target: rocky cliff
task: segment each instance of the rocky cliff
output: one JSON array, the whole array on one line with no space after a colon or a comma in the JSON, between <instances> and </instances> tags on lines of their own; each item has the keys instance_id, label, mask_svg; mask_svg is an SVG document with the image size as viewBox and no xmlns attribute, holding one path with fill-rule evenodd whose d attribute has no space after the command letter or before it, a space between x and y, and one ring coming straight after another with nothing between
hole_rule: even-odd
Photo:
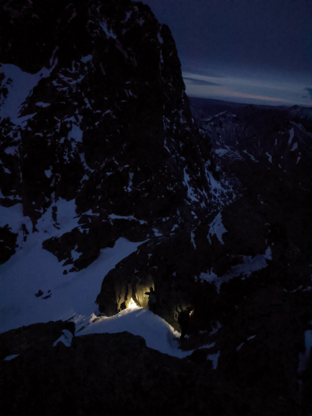
<instances>
[{"instance_id":1,"label":"rocky cliff","mask_svg":"<svg viewBox=\"0 0 312 416\"><path fill-rule=\"evenodd\" d=\"M139 412L160 396L164 399L155 407L155 415L165 407L175 414L216 414L288 415L307 414L311 370L309 362L311 331L311 158L310 114L307 108L275 109L228 104L208 102L187 98L175 44L168 27L159 23L147 6L129 0L101 1L9 1L1 3L0 24L1 70L0 103L0 221L1 272L0 305L2 358L19 354L15 359L1 362L2 380L6 388L5 414L19 414L22 407L27 414L57 412L66 405L66 386L71 385L69 414L98 414L98 409L107 406L107 413L121 414L126 405ZM194 354L180 360L148 349L142 340L129 335L83 335L109 321L119 312L126 313L134 301L141 309L137 316L145 314L151 325L171 325L166 343L177 342L174 349ZM172 340L173 328L179 329L178 314L187 307L192 308L187 337L182 343ZM52 346L62 329L81 335L65 345ZM147 309L151 287L155 290L154 316ZM49 397L49 407L37 399L39 385ZM60 319L70 322L24 327L20 326ZM18 372L22 380L20 386L13 387ZM88 386L81 386L88 373L91 377ZM30 399L23 407L23 390ZM101 395L106 388L111 394Z\"/></svg>"},{"instance_id":2,"label":"rocky cliff","mask_svg":"<svg viewBox=\"0 0 312 416\"><path fill-rule=\"evenodd\" d=\"M98 257L101 249L113 246L118 238L124 237L131 241L148 241L153 248L163 234L175 238L183 222L194 223L198 211L207 213L211 211L210 185L207 173L212 170L209 153L210 143L199 132L191 115L174 42L168 27L159 24L147 6L119 1L104 4L100 2L26 2L22 4L11 2L4 4L1 16L2 61L1 154L1 204L6 207L22 203L23 214L32 220L31 230L23 226L24 240L28 233L38 231L37 224L48 211L53 227L59 229L58 200L74 201L79 226L43 240L43 247L54 254L69 267L63 273L79 270L88 266ZM16 242L12 234L10 246L6 243L7 257L14 252ZM127 297L110 306L115 313ZM107 313L109 307L101 300L101 309ZM143 283L143 291L151 283Z\"/></svg>"}]
</instances>

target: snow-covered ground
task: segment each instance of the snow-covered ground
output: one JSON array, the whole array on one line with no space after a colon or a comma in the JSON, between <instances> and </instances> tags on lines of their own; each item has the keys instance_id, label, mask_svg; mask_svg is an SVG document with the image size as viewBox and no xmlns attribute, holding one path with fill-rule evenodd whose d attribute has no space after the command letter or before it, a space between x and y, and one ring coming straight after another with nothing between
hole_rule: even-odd
<instances>
[{"instance_id":1,"label":"snow-covered ground","mask_svg":"<svg viewBox=\"0 0 312 416\"><path fill-rule=\"evenodd\" d=\"M272 258L271 248L269 246L263 254L252 257L253 256L242 256L243 262L235 266L231 267L230 271L223 276L219 277L214 273L212 268L206 273L201 273L199 278L202 282L204 280L210 283L214 283L217 289L218 294L219 293L221 284L241 275L241 279L243 280L248 277L254 272L260 270L268 266L266 260L271 260Z\"/></svg>"},{"instance_id":2,"label":"snow-covered ground","mask_svg":"<svg viewBox=\"0 0 312 416\"><path fill-rule=\"evenodd\" d=\"M120 237L112 248L102 249L100 256L86 269L64 275L65 266L51 253L42 248L42 242L53 236L59 236L78 226L75 201L67 201L60 199L53 205L57 206L57 229L52 216L52 206L43 214L36 226L39 232L31 233L32 225L29 217L24 217L22 211L22 205L18 204L10 208L0 207L1 226L8 224L13 232L18 233L17 243L18 247L16 252L5 264L1 265L0 282L0 333L23 326L36 323L72 319L76 325L77 336L93 333L114 333L126 331L144 338L148 347L176 357L182 358L192 353L192 351L185 352L179 349L179 340L180 334L176 331L163 319L147 310L139 307L132 302L131 307L112 317L97 317L99 313L95 300L100 290L104 276L120 261L135 251L144 242L134 243ZM69 347L71 340L69 334L64 333L55 343L62 342ZM23 239L22 224L26 226L29 232L26 243ZM213 365L216 369L218 356L214 355L208 358L213 359ZM40 291L44 293L40 296L35 296ZM80 255L74 251L73 256Z\"/></svg>"},{"instance_id":3,"label":"snow-covered ground","mask_svg":"<svg viewBox=\"0 0 312 416\"><path fill-rule=\"evenodd\" d=\"M78 226L74 201L60 200L55 204L58 208L57 219L60 231L53 226L52 207L39 219L37 226L38 232L32 233L32 225L29 218L22 215L22 205L18 204L10 208L0 207L1 225L9 224L13 232L19 233L17 251L6 263L1 266L0 281L0 332L35 323L69 319L74 316L83 318L91 315L96 309L95 300L100 290L104 276L119 262L136 250L141 243L133 243L123 238L118 239L113 248L102 249L100 255L87 269L63 275L65 269L55 256L42 248L42 242L53 236L58 236ZM26 243L23 240L23 235L21 231L21 224L25 224L29 232ZM34 296L40 290L44 292L42 296Z\"/></svg>"},{"instance_id":4,"label":"snow-covered ground","mask_svg":"<svg viewBox=\"0 0 312 416\"><path fill-rule=\"evenodd\" d=\"M7 96L0 101L1 111L0 120L9 117L14 124L19 125L35 114L19 117L19 114L26 99L33 89L39 82L42 79L50 76L58 61L53 59L54 52L50 62L51 67L48 69L44 68L35 74L26 73L16 66L12 64L1 64L1 71L4 75L4 79L2 83L8 90Z\"/></svg>"},{"instance_id":5,"label":"snow-covered ground","mask_svg":"<svg viewBox=\"0 0 312 416\"><path fill-rule=\"evenodd\" d=\"M110 317L103 316L98 318L94 315L84 322L84 329L78 330L76 334L78 336L97 333L115 333L127 331L133 334L144 338L148 347L169 355L182 358L192 353L192 351L183 351L179 349L179 340L180 334L171 327L165 320L146 309L138 307L134 302L131 302L131 306L114 316Z\"/></svg>"}]
</instances>

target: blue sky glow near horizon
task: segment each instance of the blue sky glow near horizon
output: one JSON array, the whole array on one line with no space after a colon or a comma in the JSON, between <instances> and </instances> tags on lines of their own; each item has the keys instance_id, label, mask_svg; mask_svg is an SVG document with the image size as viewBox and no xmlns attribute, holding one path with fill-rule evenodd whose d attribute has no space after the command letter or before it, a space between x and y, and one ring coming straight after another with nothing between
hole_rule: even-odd
<instances>
[{"instance_id":1,"label":"blue sky glow near horizon","mask_svg":"<svg viewBox=\"0 0 312 416\"><path fill-rule=\"evenodd\" d=\"M187 95L242 103L291 106L295 104L305 106L312 106L312 2L308 0L143 0L151 9L159 21L168 25L175 40L182 68Z\"/></svg>"}]
</instances>

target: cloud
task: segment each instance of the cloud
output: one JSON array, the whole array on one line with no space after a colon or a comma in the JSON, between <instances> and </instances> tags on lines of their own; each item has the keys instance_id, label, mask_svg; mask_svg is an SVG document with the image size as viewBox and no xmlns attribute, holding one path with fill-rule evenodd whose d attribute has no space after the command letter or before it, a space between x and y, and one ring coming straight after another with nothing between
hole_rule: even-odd
<instances>
[{"instance_id":1,"label":"cloud","mask_svg":"<svg viewBox=\"0 0 312 416\"><path fill-rule=\"evenodd\" d=\"M187 77L182 78L184 79L185 84L192 85L208 85L221 86L221 84L219 84L212 82L203 80L199 80Z\"/></svg>"},{"instance_id":2,"label":"cloud","mask_svg":"<svg viewBox=\"0 0 312 416\"><path fill-rule=\"evenodd\" d=\"M291 101L286 100L279 97L273 97L264 95L244 93L236 90L232 90L223 86L196 85L188 84L187 85L186 93L190 96L206 98L211 98L232 101L238 102L249 103L275 104L286 105L291 104Z\"/></svg>"},{"instance_id":3,"label":"cloud","mask_svg":"<svg viewBox=\"0 0 312 416\"><path fill-rule=\"evenodd\" d=\"M223 78L226 76L222 73L223 71L218 68L210 68L208 64L204 64L204 67L202 67L203 63L198 63L200 64L183 64L183 73L200 75L202 76L206 76L214 78Z\"/></svg>"},{"instance_id":4,"label":"cloud","mask_svg":"<svg viewBox=\"0 0 312 416\"><path fill-rule=\"evenodd\" d=\"M309 96L310 94L311 100L312 98L312 88L307 87L303 90L306 92L308 92Z\"/></svg>"}]
</instances>

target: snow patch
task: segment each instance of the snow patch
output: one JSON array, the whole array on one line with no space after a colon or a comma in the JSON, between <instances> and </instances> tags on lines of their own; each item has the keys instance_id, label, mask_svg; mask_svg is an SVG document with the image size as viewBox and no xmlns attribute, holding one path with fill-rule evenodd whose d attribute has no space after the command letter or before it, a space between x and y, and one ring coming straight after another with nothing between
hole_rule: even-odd
<instances>
[{"instance_id":1,"label":"snow patch","mask_svg":"<svg viewBox=\"0 0 312 416\"><path fill-rule=\"evenodd\" d=\"M219 209L223 206L228 204L237 198L233 185L229 182L229 178L222 175L219 182L214 178L212 173L208 169L210 163L206 163L205 170L207 181L210 186L211 195L210 201L212 200L215 206L215 208Z\"/></svg>"},{"instance_id":2,"label":"snow patch","mask_svg":"<svg viewBox=\"0 0 312 416\"><path fill-rule=\"evenodd\" d=\"M5 153L11 155L18 154L18 146L9 146L11 147L7 147L5 150Z\"/></svg>"},{"instance_id":3,"label":"snow patch","mask_svg":"<svg viewBox=\"0 0 312 416\"><path fill-rule=\"evenodd\" d=\"M163 44L163 40L162 37L158 31L157 35L158 41L162 44Z\"/></svg>"},{"instance_id":4,"label":"snow patch","mask_svg":"<svg viewBox=\"0 0 312 416\"><path fill-rule=\"evenodd\" d=\"M312 346L312 330L308 330L306 331L305 332L305 352L303 353L299 353L299 359L298 372L301 373L306 370L310 358L310 354Z\"/></svg>"},{"instance_id":5,"label":"snow patch","mask_svg":"<svg viewBox=\"0 0 312 416\"><path fill-rule=\"evenodd\" d=\"M195 238L195 235L193 231L191 233L191 241L195 250L196 250L196 246L194 236Z\"/></svg>"},{"instance_id":6,"label":"snow patch","mask_svg":"<svg viewBox=\"0 0 312 416\"><path fill-rule=\"evenodd\" d=\"M128 308L111 317L99 317L96 321L92 323L89 321L84 329L76 333L76 336L81 336L89 334L102 333L118 333L126 331L145 339L147 347L154 349L166 354L180 358L190 355L194 351L183 351L179 349L179 341L180 333L174 330L165 320L146 309L135 307L133 308ZM215 356L213 360L217 360Z\"/></svg>"},{"instance_id":7,"label":"snow patch","mask_svg":"<svg viewBox=\"0 0 312 416\"><path fill-rule=\"evenodd\" d=\"M110 31L107 26L107 22L105 20L104 22L100 22L100 25L103 30L105 33L108 39L111 37L114 39L115 39L118 37L113 33L112 28Z\"/></svg>"},{"instance_id":8,"label":"snow patch","mask_svg":"<svg viewBox=\"0 0 312 416\"><path fill-rule=\"evenodd\" d=\"M1 226L8 224L12 231L18 234L17 243L19 247L16 252L5 264L1 265L0 296L0 332L35 323L70 319L73 315L88 316L94 311L94 302L100 290L104 276L120 261L135 251L142 242L133 243L123 238L119 238L115 243L114 247L102 249L98 258L86 269L68 274L65 278L63 274L64 269L62 265L53 254L42 248L42 242L51 237L58 237L78 226L78 217L76 211L75 200L69 201L60 199L52 205L58 207L56 212L57 218L56 223L52 217L52 206L43 214L36 226L39 232L31 233L32 225L30 218L23 216L22 204L17 204L9 208L0 207ZM39 289L45 293L49 291L53 295L45 300L35 296ZM30 233L24 243L22 228L23 223ZM55 222L60 229L55 228Z\"/></svg>"},{"instance_id":9,"label":"snow patch","mask_svg":"<svg viewBox=\"0 0 312 416\"><path fill-rule=\"evenodd\" d=\"M241 349L244 344L244 342L240 344L236 349L237 352Z\"/></svg>"},{"instance_id":10,"label":"snow patch","mask_svg":"<svg viewBox=\"0 0 312 416\"><path fill-rule=\"evenodd\" d=\"M250 256L243 256L243 263L237 265L232 267L231 268L228 273L220 277L219 277L214 273L212 268L206 273L201 273L199 278L202 282L204 280L210 283L214 283L217 287L217 291L219 294L221 284L241 275L243 280L248 277L254 272L262 269L268 266L266 260L271 260L272 258L271 248L269 246L263 255L258 255L254 257Z\"/></svg>"},{"instance_id":11,"label":"snow patch","mask_svg":"<svg viewBox=\"0 0 312 416\"><path fill-rule=\"evenodd\" d=\"M124 21L122 23L128 22L127 21L130 19L132 12L131 10L130 12L126 12L126 17Z\"/></svg>"},{"instance_id":12,"label":"snow patch","mask_svg":"<svg viewBox=\"0 0 312 416\"><path fill-rule=\"evenodd\" d=\"M77 125L73 123L71 129L68 134L68 138L70 139L72 138L77 142L82 142L83 133L78 125Z\"/></svg>"},{"instance_id":13,"label":"snow patch","mask_svg":"<svg viewBox=\"0 0 312 416\"><path fill-rule=\"evenodd\" d=\"M158 229L154 228L153 227L154 235L157 237L163 236L163 235Z\"/></svg>"},{"instance_id":14,"label":"snow patch","mask_svg":"<svg viewBox=\"0 0 312 416\"><path fill-rule=\"evenodd\" d=\"M220 355L220 351L216 352L218 353L213 354L209 354L206 358L212 361L212 369L217 369L218 361Z\"/></svg>"},{"instance_id":15,"label":"snow patch","mask_svg":"<svg viewBox=\"0 0 312 416\"><path fill-rule=\"evenodd\" d=\"M51 103L38 102L37 101L36 106L42 107L40 108L44 108L47 107L51 105Z\"/></svg>"},{"instance_id":16,"label":"snow patch","mask_svg":"<svg viewBox=\"0 0 312 416\"><path fill-rule=\"evenodd\" d=\"M53 66L49 69L45 68L45 67L35 74L31 74L23 71L17 66L12 64L1 64L1 72L3 73L4 77L1 84L8 89L8 94L0 100L0 120L6 118L10 118L13 123L17 125L20 125L35 114L28 115L24 117L19 117L20 112L23 104L33 89L39 82L41 79L49 77L57 63L57 59L56 59Z\"/></svg>"},{"instance_id":17,"label":"snow patch","mask_svg":"<svg viewBox=\"0 0 312 416\"><path fill-rule=\"evenodd\" d=\"M45 175L48 177L46 178L50 178L52 174L52 168L48 169L50 170L45 170Z\"/></svg>"},{"instance_id":18,"label":"snow patch","mask_svg":"<svg viewBox=\"0 0 312 416\"><path fill-rule=\"evenodd\" d=\"M290 145L294 137L294 128L290 129L289 132L290 136L288 141L288 145Z\"/></svg>"},{"instance_id":19,"label":"snow patch","mask_svg":"<svg viewBox=\"0 0 312 416\"><path fill-rule=\"evenodd\" d=\"M133 185L132 181L134 174L133 172L129 172L129 180L128 187L124 189L126 190L124 191L131 192L132 190L132 185Z\"/></svg>"},{"instance_id":20,"label":"snow patch","mask_svg":"<svg viewBox=\"0 0 312 416\"><path fill-rule=\"evenodd\" d=\"M211 237L214 235L216 235L221 244L225 245L222 239L222 235L227 231L223 225L222 222L222 216L220 211L211 223L209 227L209 231L207 237L210 244L212 244L211 240L210 236Z\"/></svg>"},{"instance_id":21,"label":"snow patch","mask_svg":"<svg viewBox=\"0 0 312 416\"><path fill-rule=\"evenodd\" d=\"M84 63L86 63L90 61L93 57L94 56L90 54L86 56L81 58L81 61Z\"/></svg>"},{"instance_id":22,"label":"snow patch","mask_svg":"<svg viewBox=\"0 0 312 416\"><path fill-rule=\"evenodd\" d=\"M119 216L114 214L110 214L108 217L108 218L113 220L116 219L121 219L134 220L140 222L141 226L143 224L147 224L147 221L137 219L136 217L132 216Z\"/></svg>"},{"instance_id":23,"label":"snow patch","mask_svg":"<svg viewBox=\"0 0 312 416\"><path fill-rule=\"evenodd\" d=\"M270 163L272 164L273 162L272 161L272 157L268 152L264 153L267 155Z\"/></svg>"},{"instance_id":24,"label":"snow patch","mask_svg":"<svg viewBox=\"0 0 312 416\"><path fill-rule=\"evenodd\" d=\"M62 331L63 333L60 338L59 338L53 343L53 347L57 345L60 341L61 342L67 347L70 347L71 345L72 340L73 336L71 332L70 331L65 329L65 330Z\"/></svg>"},{"instance_id":25,"label":"snow patch","mask_svg":"<svg viewBox=\"0 0 312 416\"><path fill-rule=\"evenodd\" d=\"M253 159L253 161L258 163L258 160L255 159L254 156L247 152L247 150L243 150L244 153L248 155L251 159L252 161Z\"/></svg>"},{"instance_id":26,"label":"snow patch","mask_svg":"<svg viewBox=\"0 0 312 416\"><path fill-rule=\"evenodd\" d=\"M292 149L290 150L292 151L296 150L298 148L298 144L296 141L293 145Z\"/></svg>"},{"instance_id":27,"label":"snow patch","mask_svg":"<svg viewBox=\"0 0 312 416\"><path fill-rule=\"evenodd\" d=\"M213 283L218 277L213 271L212 267L207 273L201 273L199 277L199 278L202 282L204 280L208 282L209 283Z\"/></svg>"},{"instance_id":28,"label":"snow patch","mask_svg":"<svg viewBox=\"0 0 312 416\"><path fill-rule=\"evenodd\" d=\"M228 153L228 149L224 149L220 148L221 149L216 149L215 152L219 157L221 157L225 154Z\"/></svg>"},{"instance_id":29,"label":"snow patch","mask_svg":"<svg viewBox=\"0 0 312 416\"><path fill-rule=\"evenodd\" d=\"M19 354L12 354L14 355L10 355L4 358L4 361L9 361L19 356Z\"/></svg>"},{"instance_id":30,"label":"snow patch","mask_svg":"<svg viewBox=\"0 0 312 416\"><path fill-rule=\"evenodd\" d=\"M195 201L198 202L198 201L197 197L196 197L193 189L190 184L190 178L188 174L186 172L186 166L184 169L184 182L187 187L187 196L191 201Z\"/></svg>"}]
</instances>

